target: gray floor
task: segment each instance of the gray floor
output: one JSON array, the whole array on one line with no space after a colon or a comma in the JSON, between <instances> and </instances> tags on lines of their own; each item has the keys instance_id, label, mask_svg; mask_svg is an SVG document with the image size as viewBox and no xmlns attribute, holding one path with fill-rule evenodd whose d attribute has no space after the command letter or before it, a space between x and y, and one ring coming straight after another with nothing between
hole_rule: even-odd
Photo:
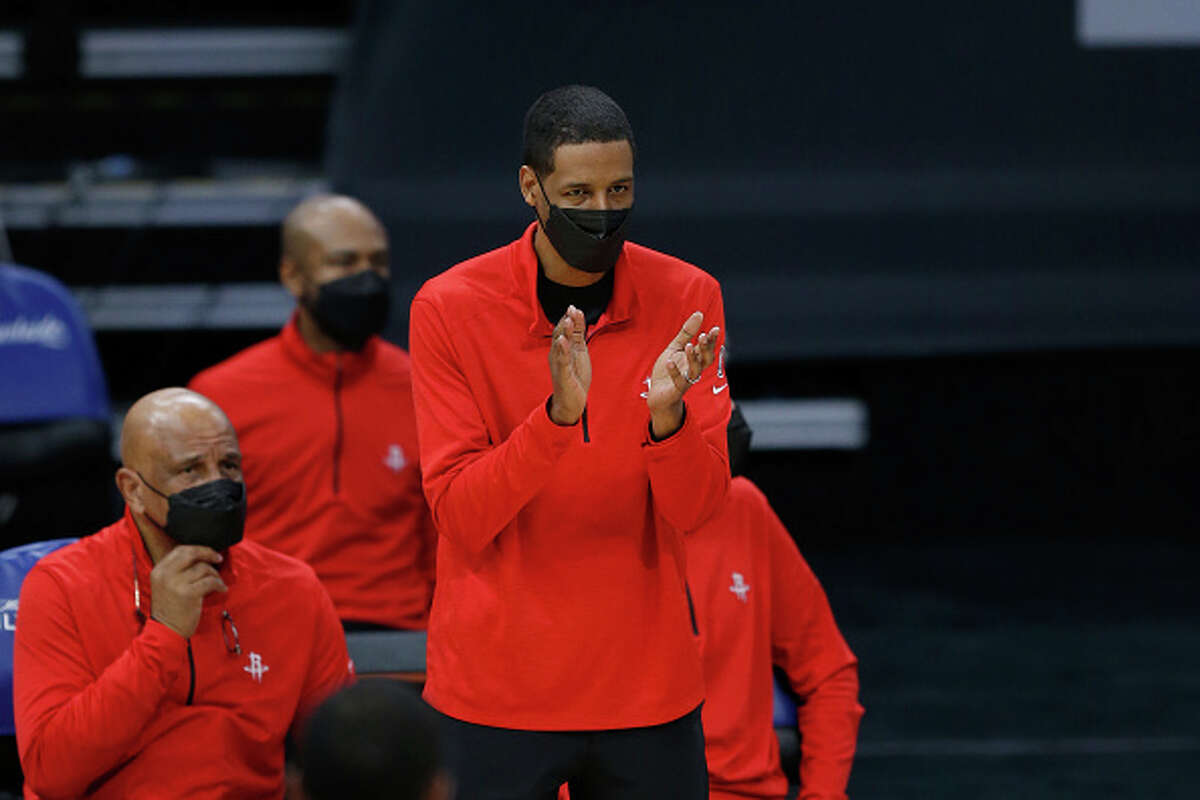
<instances>
[{"instance_id":1,"label":"gray floor","mask_svg":"<svg viewBox=\"0 0 1200 800\"><path fill-rule=\"evenodd\" d=\"M826 586L847 639L859 657L864 716L849 794L857 800L898 798L1200 798L1200 637L1193 578L1198 545L1177 540L1035 541L1017 538L856 547L854 552L818 553L808 556Z\"/></svg>"}]
</instances>

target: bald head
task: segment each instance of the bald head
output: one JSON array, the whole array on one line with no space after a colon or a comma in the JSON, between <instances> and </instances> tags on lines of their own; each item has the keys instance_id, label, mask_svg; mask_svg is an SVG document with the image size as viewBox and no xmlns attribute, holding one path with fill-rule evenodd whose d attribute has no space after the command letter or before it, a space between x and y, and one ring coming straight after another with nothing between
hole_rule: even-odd
<instances>
[{"instance_id":1,"label":"bald head","mask_svg":"<svg viewBox=\"0 0 1200 800\"><path fill-rule=\"evenodd\" d=\"M385 322L387 310L386 281L390 276L387 235L378 220L363 204L353 198L337 195L321 195L304 201L288 214L282 229L282 254L279 266L280 281L298 302L297 325L301 337L312 350L319 353L360 349L369 335L380 332ZM318 321L316 309L326 285L344 280L361 289L363 284L383 285L374 291L384 297L363 295L355 299L346 323L345 314ZM372 280L367 271L375 273L385 281Z\"/></svg>"},{"instance_id":2,"label":"bald head","mask_svg":"<svg viewBox=\"0 0 1200 800\"><path fill-rule=\"evenodd\" d=\"M241 457L234 428L222 410L207 397L183 388L169 388L150 393L137 401L126 415L121 436L121 457L123 466L162 486L164 492L178 491L195 484L222 477L241 479Z\"/></svg>"},{"instance_id":3,"label":"bald head","mask_svg":"<svg viewBox=\"0 0 1200 800\"><path fill-rule=\"evenodd\" d=\"M382 225L372 212L358 200L344 195L319 195L304 200L287 215L282 226L281 247L283 258L292 260L305 269L319 263L322 252L357 251L365 244L368 252L382 249L386 258L386 236Z\"/></svg>"}]
</instances>

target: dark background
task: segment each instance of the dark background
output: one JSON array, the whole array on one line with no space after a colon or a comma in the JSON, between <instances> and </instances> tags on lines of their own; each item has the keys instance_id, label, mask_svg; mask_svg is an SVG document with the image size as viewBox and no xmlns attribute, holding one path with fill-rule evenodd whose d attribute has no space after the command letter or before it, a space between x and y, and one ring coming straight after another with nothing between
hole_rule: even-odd
<instances>
[{"instance_id":1,"label":"dark background","mask_svg":"<svg viewBox=\"0 0 1200 800\"><path fill-rule=\"evenodd\" d=\"M639 141L635 240L693 261L721 279L726 298L734 390L740 399L858 397L869 409L870 442L860 451L759 451L751 470L817 571L862 666L864 719L851 797L1195 797L1190 763L1200 748L1200 642L1195 585L1200 273L1195 268L1200 190L1200 48L1087 48L1076 39L1076 5L1062 0L965 3L651 3L560 4L379 2L293 3L286 12L256 3L6 3L0 25L31 32L25 78L0 84L0 180L61 181L72 163L120 152L138 156L146 176L211 178L231 158L317 175L372 204L392 234L395 312L388 335L405 341L407 301L423 280L461 259L515 239L530 217L516 190L522 114L539 92L570 81L597 84L624 105ZM355 34L344 74L290 78L84 81L74 74L74 31L85 26L347 25ZM15 259L79 286L274 280L278 235L272 226L104 229L54 227L8 231ZM97 337L116 404L190 375L269 333L262 330L104 331Z\"/></svg>"}]
</instances>

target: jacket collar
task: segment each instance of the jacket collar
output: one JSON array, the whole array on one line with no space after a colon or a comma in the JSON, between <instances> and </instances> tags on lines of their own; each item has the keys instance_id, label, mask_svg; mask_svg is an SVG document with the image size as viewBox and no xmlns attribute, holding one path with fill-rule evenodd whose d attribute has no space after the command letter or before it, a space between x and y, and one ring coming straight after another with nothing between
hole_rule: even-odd
<instances>
[{"instance_id":1,"label":"jacket collar","mask_svg":"<svg viewBox=\"0 0 1200 800\"><path fill-rule=\"evenodd\" d=\"M554 324L547 319L537 296L537 278L540 267L533 244L533 239L538 223L533 221L527 228L522 237L510 246L511 260L516 292L528 303L530 325L528 331L531 336L548 337L553 333ZM614 266L613 293L608 306L597 322L590 330L594 331L608 324L625 322L633 317L637 307L637 291L635 270L629 260L630 249L627 242Z\"/></svg>"},{"instance_id":2,"label":"jacket collar","mask_svg":"<svg viewBox=\"0 0 1200 800\"><path fill-rule=\"evenodd\" d=\"M280 336L283 349L288 358L303 369L323 380L332 383L340 369L344 379L352 378L368 371L373 367L377 356L380 341L378 336L371 336L361 351L355 352L346 351L342 352L318 353L312 350L302 337L298 329L297 318L298 312L294 311L292 316L282 330Z\"/></svg>"}]
</instances>

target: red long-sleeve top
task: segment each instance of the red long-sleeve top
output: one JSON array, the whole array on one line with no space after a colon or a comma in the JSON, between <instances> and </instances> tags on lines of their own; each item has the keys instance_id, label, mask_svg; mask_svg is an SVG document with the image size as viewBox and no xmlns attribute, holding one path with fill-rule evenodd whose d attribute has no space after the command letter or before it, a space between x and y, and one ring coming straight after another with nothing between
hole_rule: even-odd
<instances>
[{"instance_id":1,"label":"red long-sleeve top","mask_svg":"<svg viewBox=\"0 0 1200 800\"><path fill-rule=\"evenodd\" d=\"M315 353L301 338L294 317L280 333L196 375L188 386L219 404L234 425L242 452L248 504L247 537L311 564L329 593L341 619L416 630L425 626L432 593L434 534L422 492L415 422L412 407L410 362L407 352L374 336L360 352Z\"/></svg>"},{"instance_id":2,"label":"red long-sleeve top","mask_svg":"<svg viewBox=\"0 0 1200 800\"><path fill-rule=\"evenodd\" d=\"M206 596L198 630L188 639L154 620L141 621L135 610L135 574L142 611L148 618L152 603L149 556L128 510L123 520L39 560L22 585L14 647L14 711L18 749L26 781L25 798L118 798L125 800L168 798L281 798L284 790L284 738L290 727L325 696L354 677L342 630L326 592L307 565L248 541L231 547L220 569L229 591ZM230 652L233 632L223 625L223 611L229 611L242 653Z\"/></svg>"},{"instance_id":3,"label":"red long-sleeve top","mask_svg":"<svg viewBox=\"0 0 1200 800\"><path fill-rule=\"evenodd\" d=\"M801 743L800 800L843 800L855 749L859 718L857 660L839 632L822 587L761 491L748 478L734 478L721 513L687 536L688 574L700 627L707 695L702 714L710 779L710 797L719 800L738 798L784 798L789 784L780 766L778 744L773 731L773 666L781 667L802 704L797 710Z\"/></svg>"},{"instance_id":4,"label":"red long-sleeve top","mask_svg":"<svg viewBox=\"0 0 1200 800\"><path fill-rule=\"evenodd\" d=\"M546 413L552 387L547 358L552 328L536 297L537 264L530 226L521 240L458 265L426 283L412 304L410 341L414 370L414 393L426 493L438 531L437 584L428 634L426 698L452 717L479 724L534 730L604 729L652 725L680 717L702 702L703 682L686 592L682 530L693 529L720 507L729 482L724 429L731 409L723 378L711 367L686 395L683 428L659 443L649 437L649 413L643 393L653 365L692 311L704 312L704 328L724 325L720 288L713 277L679 260L628 242L616 265L610 306L586 334L593 373L585 418L573 426L557 426Z\"/></svg>"}]
</instances>

